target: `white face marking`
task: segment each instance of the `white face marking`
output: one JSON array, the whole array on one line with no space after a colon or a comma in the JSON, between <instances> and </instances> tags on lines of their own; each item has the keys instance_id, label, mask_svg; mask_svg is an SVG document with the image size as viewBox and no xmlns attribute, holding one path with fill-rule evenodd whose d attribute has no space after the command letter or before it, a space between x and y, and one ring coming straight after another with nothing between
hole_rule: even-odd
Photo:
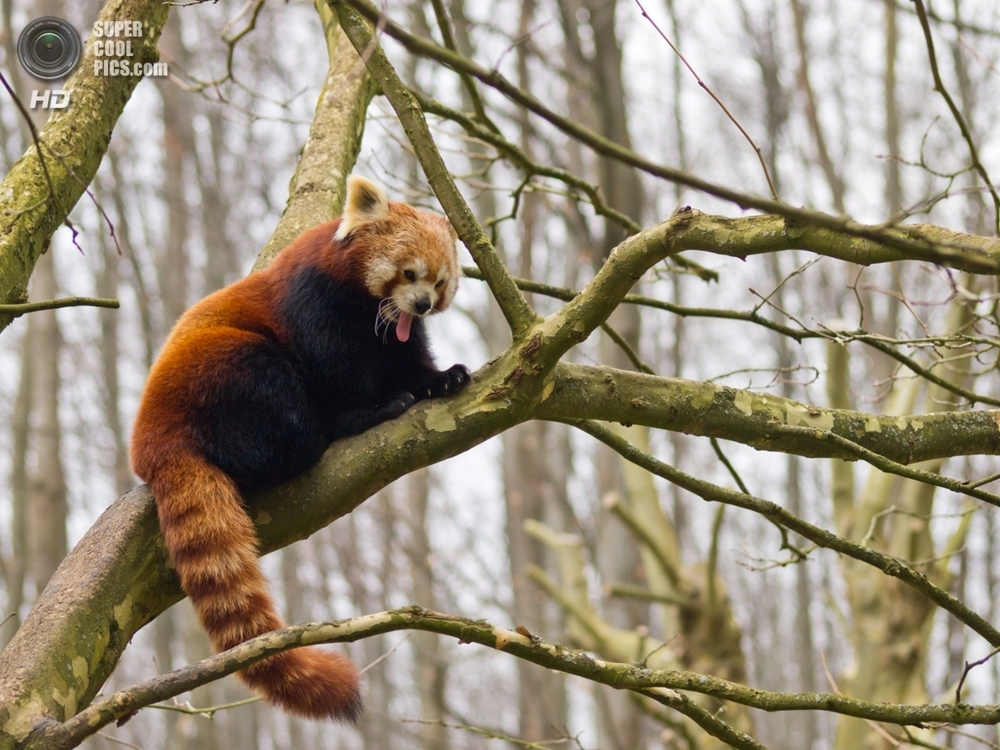
<instances>
[{"instance_id":1,"label":"white face marking","mask_svg":"<svg viewBox=\"0 0 1000 750\"><path fill-rule=\"evenodd\" d=\"M385 286L395 278L396 274L396 265L388 259L384 258L377 258L367 267L365 275L365 281L369 291L373 296L380 297Z\"/></svg>"},{"instance_id":2,"label":"white face marking","mask_svg":"<svg viewBox=\"0 0 1000 750\"><path fill-rule=\"evenodd\" d=\"M452 280L452 275L448 265L440 267L436 273L432 274L426 262L418 258L409 262L402 267L403 281L397 284L393 291L392 300L396 309L421 317L443 310L449 305L456 285Z\"/></svg>"},{"instance_id":3,"label":"white face marking","mask_svg":"<svg viewBox=\"0 0 1000 750\"><path fill-rule=\"evenodd\" d=\"M411 208L399 204L400 226L393 228L393 232L380 238L379 257L369 258L365 273L365 283L372 296L382 299L379 315L381 321L396 321L401 313L421 317L442 311L450 305L457 289L459 275L457 238L444 218L430 213L418 212L418 217L410 216Z\"/></svg>"}]
</instances>

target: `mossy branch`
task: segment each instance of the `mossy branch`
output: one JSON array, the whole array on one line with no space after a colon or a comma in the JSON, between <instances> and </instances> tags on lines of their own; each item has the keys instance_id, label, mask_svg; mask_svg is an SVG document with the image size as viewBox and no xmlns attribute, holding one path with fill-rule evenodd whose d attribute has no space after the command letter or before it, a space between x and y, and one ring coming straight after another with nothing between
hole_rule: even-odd
<instances>
[{"instance_id":1,"label":"mossy branch","mask_svg":"<svg viewBox=\"0 0 1000 750\"><path fill-rule=\"evenodd\" d=\"M535 418L558 421L579 418L639 425L704 437L713 437L741 443L758 449L817 458L859 459L856 450L822 438L820 432L789 432L781 429L786 426L832 432L899 465L958 455L1000 455L1000 410L984 410L897 416L811 406L779 396L697 381L655 376L610 368L560 362L549 378L542 399L533 412ZM962 442L956 443L955 434L962 434Z\"/></svg>"},{"instance_id":2,"label":"mossy branch","mask_svg":"<svg viewBox=\"0 0 1000 750\"><path fill-rule=\"evenodd\" d=\"M376 89L362 59L355 51L324 0L317 0L316 7L322 23L328 52L329 66L302 154L289 185L289 196L282 216L256 261L253 270L259 270L269 265L276 255L305 230L339 216L343 208L346 179L354 168L360 148L368 107Z\"/></svg>"},{"instance_id":3,"label":"mossy branch","mask_svg":"<svg viewBox=\"0 0 1000 750\"><path fill-rule=\"evenodd\" d=\"M784 693L757 689L734 682L683 670L656 670L630 664L597 660L587 653L546 642L521 628L514 630L498 627L482 620L471 620L414 607L408 607L335 622L317 622L287 627L249 640L234 648L187 667L147 680L100 700L67 721L39 729L32 737L32 747L38 750L67 750L110 723L126 719L142 708L222 678L271 655L302 646L350 642L401 630L421 630L494 649L548 668L620 689L635 691L689 716L714 736L740 747L761 747L755 740L735 730L701 709L695 711L689 698L675 691L695 692L771 712L819 710L905 726L913 726L927 723L990 724L1000 723L1000 707L993 705L943 704L911 705L859 700L837 693Z\"/></svg>"}]
</instances>

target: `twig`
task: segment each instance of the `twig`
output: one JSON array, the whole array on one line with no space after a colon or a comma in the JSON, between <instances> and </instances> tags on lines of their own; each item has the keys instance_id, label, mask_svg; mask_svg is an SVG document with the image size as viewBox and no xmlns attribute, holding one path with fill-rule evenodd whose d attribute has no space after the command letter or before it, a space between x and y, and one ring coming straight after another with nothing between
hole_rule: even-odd
<instances>
[{"instance_id":1,"label":"twig","mask_svg":"<svg viewBox=\"0 0 1000 750\"><path fill-rule=\"evenodd\" d=\"M57 211L63 215L62 223L69 228L72 234L71 242L82 253L83 251L77 240L79 233L69 216L69 212L64 210L59 202L42 150L43 141L32 119L21 101L0 71L0 80L14 101L28 126L38 155L39 163L49 188L49 197L43 201L51 200L55 206ZM102 205L87 185L64 160L63 156L44 144L49 153L63 166L69 176L82 188L84 193L88 196L109 228L110 235L114 242L117 253L121 256L121 250L113 223Z\"/></svg>"},{"instance_id":2,"label":"twig","mask_svg":"<svg viewBox=\"0 0 1000 750\"><path fill-rule=\"evenodd\" d=\"M1000 478L1000 473L996 473L975 481L973 482L969 482L968 486L972 488L977 488L984 485L988 484Z\"/></svg>"},{"instance_id":3,"label":"twig","mask_svg":"<svg viewBox=\"0 0 1000 750\"><path fill-rule=\"evenodd\" d=\"M31 303L9 304L0 304L0 314L10 315L16 317L33 312L77 306L87 306L111 309L120 309L120 302L116 299L110 299L79 297L71 297Z\"/></svg>"},{"instance_id":4,"label":"twig","mask_svg":"<svg viewBox=\"0 0 1000 750\"><path fill-rule=\"evenodd\" d=\"M966 661L963 671L956 688L955 697L955 701L956 705L963 703L961 696L962 689L968 675L972 669L986 663L1000 652L1000 646L992 650L988 655L974 662L970 662Z\"/></svg>"},{"instance_id":5,"label":"twig","mask_svg":"<svg viewBox=\"0 0 1000 750\"><path fill-rule=\"evenodd\" d=\"M643 17L647 19L653 27L694 77L700 87L708 93L724 112L729 119L738 129L754 150L758 158L774 201L781 201L771 177L761 148L757 146L755 142L712 89L706 84L679 50L655 22L643 6L640 0L634 0L639 8Z\"/></svg>"},{"instance_id":6,"label":"twig","mask_svg":"<svg viewBox=\"0 0 1000 750\"><path fill-rule=\"evenodd\" d=\"M225 73L222 77L207 81L201 81L189 76L194 85L187 84L179 79L172 78L184 90L192 92L200 92L212 87L216 89L230 79L239 86L239 83L233 74L233 60L237 44L247 35L255 30L258 18L264 6L265 0L247 0L234 17L228 21L221 32L220 37L227 46L225 68ZM250 17L245 26L234 35L228 35L237 22L249 12ZM199 4L209 0L197 0L183 4L188 5Z\"/></svg>"},{"instance_id":7,"label":"twig","mask_svg":"<svg viewBox=\"0 0 1000 750\"><path fill-rule=\"evenodd\" d=\"M646 374L655 375L655 371L647 364L642 360L638 356L631 345L608 323L604 322L599 326L608 336L626 355L637 370Z\"/></svg>"},{"instance_id":8,"label":"twig","mask_svg":"<svg viewBox=\"0 0 1000 750\"><path fill-rule=\"evenodd\" d=\"M132 749L133 750L144 750L139 746L122 739L113 736L103 732L98 732L97 734L110 742L120 744Z\"/></svg>"},{"instance_id":9,"label":"twig","mask_svg":"<svg viewBox=\"0 0 1000 750\"><path fill-rule=\"evenodd\" d=\"M945 87L940 75L932 36L923 0L913 0L925 39L932 74L934 81L934 89L942 95L958 126L962 135L968 146L972 164L984 182L993 199L995 211L994 230L1000 232L1000 198L984 166L980 160L974 140L966 122L959 109Z\"/></svg>"},{"instance_id":10,"label":"twig","mask_svg":"<svg viewBox=\"0 0 1000 750\"><path fill-rule=\"evenodd\" d=\"M251 704L259 702L263 699L259 696L252 696L252 697L235 702L202 708L194 707L188 702L181 704L152 704L147 708L176 712L191 715L203 715L210 719L214 718L214 714L220 711Z\"/></svg>"},{"instance_id":11,"label":"twig","mask_svg":"<svg viewBox=\"0 0 1000 750\"><path fill-rule=\"evenodd\" d=\"M898 747L900 743L896 740L883 728L869 719L864 719L870 728L885 739L893 746ZM832 690L837 694L842 694L829 668L826 658L825 652L821 652L820 656L823 665L824 671Z\"/></svg>"},{"instance_id":12,"label":"twig","mask_svg":"<svg viewBox=\"0 0 1000 750\"><path fill-rule=\"evenodd\" d=\"M534 174L558 180L570 187L585 194L597 214L616 222L631 234L642 230L642 226L629 216L606 205L600 195L598 187L561 168L535 162L518 146L504 138L500 133L487 129L468 116L447 106L415 89L410 89L423 110L457 123L471 136L495 148L512 163L530 175Z\"/></svg>"},{"instance_id":13,"label":"twig","mask_svg":"<svg viewBox=\"0 0 1000 750\"><path fill-rule=\"evenodd\" d=\"M408 632L395 644L383 654L378 657L368 664L363 669L359 670L361 674L365 674L380 663L386 659L400 647L409 637L410 633Z\"/></svg>"},{"instance_id":14,"label":"twig","mask_svg":"<svg viewBox=\"0 0 1000 750\"><path fill-rule=\"evenodd\" d=\"M527 750L551 750L551 746L573 741L571 737L563 737L552 740L530 741L521 739L500 731L464 724L451 724L443 720L426 720L404 719L402 723L436 726L440 726L444 728L469 732L490 739L501 740L508 744L523 748Z\"/></svg>"},{"instance_id":15,"label":"twig","mask_svg":"<svg viewBox=\"0 0 1000 750\"><path fill-rule=\"evenodd\" d=\"M829 430L801 426L785 425L775 425L775 432L800 435L820 440L829 441L882 471L940 487L960 494L964 494L994 505L1000 507L1000 496L971 486L965 482L935 473L913 468L887 458Z\"/></svg>"}]
</instances>

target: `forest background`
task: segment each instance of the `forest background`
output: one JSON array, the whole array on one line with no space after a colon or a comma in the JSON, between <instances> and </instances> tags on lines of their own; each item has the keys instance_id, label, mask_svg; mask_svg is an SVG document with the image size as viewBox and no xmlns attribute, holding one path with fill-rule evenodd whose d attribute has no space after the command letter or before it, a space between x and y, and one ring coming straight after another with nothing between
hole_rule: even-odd
<instances>
[{"instance_id":1,"label":"forest background","mask_svg":"<svg viewBox=\"0 0 1000 750\"><path fill-rule=\"evenodd\" d=\"M8 95L0 108L5 228L33 222L30 301L80 296L119 299L121 309L0 310L0 554L1 643L20 638L0 658L0 747L25 746L27 716L68 720L101 689L97 661L80 664L26 616L64 558L110 504L135 486L125 447L144 377L174 319L195 300L267 261L297 230L336 214L351 169L382 183L392 198L447 211L472 254L455 308L430 324L439 362L483 367L465 402L427 407L344 448L297 489L333 508L297 523L290 498L264 563L288 622L331 621L417 605L446 614L398 613L392 627L346 647L365 672L366 715L357 729L297 721L250 702L234 678L209 683L164 710L145 709L121 727L103 726L83 747L198 748L712 748L998 747L1000 688L997 621L997 405L998 196L990 183L1000 168L996 135L1000 15L992 2L737 0L572 0L389 2L376 29L392 67L365 35L364 2L71 3L3 1L1 71L24 102L33 85L15 63L16 32L35 16L63 15L87 36L97 16L144 18L171 76L121 82L111 97L84 67L67 87L92 107L59 114L40 132L87 146L44 150L53 177L18 170L37 156L30 127ZM188 606L160 590L143 603L142 623L102 695L197 661L211 652ZM66 668L12 697L13 674L29 643ZM90 193L84 196L61 171L70 158L91 161ZM341 487L350 459L373 477L362 487ZM580 647L619 667L604 672L568 647ZM47 589L52 602L71 589L66 572ZM142 581L147 573L114 557L120 575ZM554 663L531 637L566 646ZM488 620L482 639L456 617ZM409 464L388 457L396 443L409 447ZM0 302L20 303L9 275ZM409 105L409 84L427 118ZM144 501L133 491L116 509Z\"/></svg>"}]
</instances>

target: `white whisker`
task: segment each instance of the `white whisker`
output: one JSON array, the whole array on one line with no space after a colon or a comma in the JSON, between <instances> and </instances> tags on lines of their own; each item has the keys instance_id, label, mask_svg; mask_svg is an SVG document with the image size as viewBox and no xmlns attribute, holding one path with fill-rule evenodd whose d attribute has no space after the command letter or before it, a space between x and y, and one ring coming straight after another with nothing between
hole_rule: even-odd
<instances>
[{"instance_id":1,"label":"white whisker","mask_svg":"<svg viewBox=\"0 0 1000 750\"><path fill-rule=\"evenodd\" d=\"M391 297L380 300L378 308L375 323L375 331L376 335L382 334L383 343L386 341L390 325L398 315L398 308L392 298Z\"/></svg>"}]
</instances>

